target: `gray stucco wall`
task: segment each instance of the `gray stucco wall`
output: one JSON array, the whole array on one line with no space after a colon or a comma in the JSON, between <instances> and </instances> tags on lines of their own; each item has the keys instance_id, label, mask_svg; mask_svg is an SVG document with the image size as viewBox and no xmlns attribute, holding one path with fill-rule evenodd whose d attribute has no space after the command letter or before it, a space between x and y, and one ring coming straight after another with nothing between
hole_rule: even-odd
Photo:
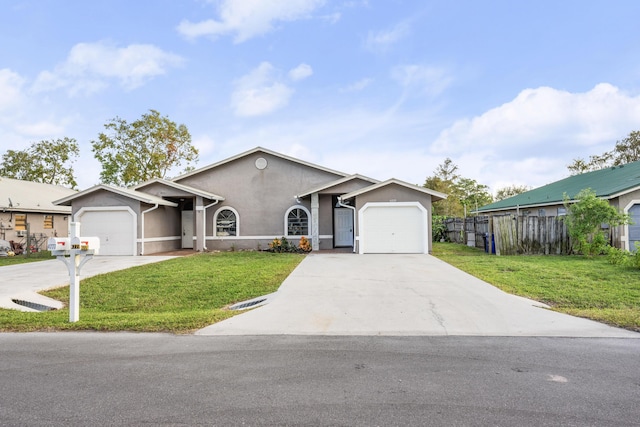
<instances>
[{"instance_id":1,"label":"gray stucco wall","mask_svg":"<svg viewBox=\"0 0 640 427\"><path fill-rule=\"evenodd\" d=\"M257 152L176 181L183 184L224 196L225 200L206 210L206 223L207 249L227 250L232 246L238 249L256 249L259 243L264 250L272 238L285 235L285 214L292 206L303 206L311 212L311 207L309 197L299 203L293 197L310 189L335 180L342 176L265 153ZM221 238L215 237L214 215L220 208L227 206L237 210L239 227L238 236ZM258 169L255 162L259 157L267 160L266 168ZM327 229L323 219L321 235Z\"/></svg>"}]
</instances>

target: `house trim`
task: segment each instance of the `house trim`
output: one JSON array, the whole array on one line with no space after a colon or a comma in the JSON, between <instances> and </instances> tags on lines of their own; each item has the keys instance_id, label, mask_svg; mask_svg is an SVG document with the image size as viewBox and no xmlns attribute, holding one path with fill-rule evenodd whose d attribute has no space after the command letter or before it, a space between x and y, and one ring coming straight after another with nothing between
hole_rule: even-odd
<instances>
[{"instance_id":1,"label":"house trim","mask_svg":"<svg viewBox=\"0 0 640 427\"><path fill-rule=\"evenodd\" d=\"M624 250L631 251L629 237L629 225L627 224L628 225L624 225L624 236L621 237L621 242ZM631 208L637 204L640 204L640 199L633 199L627 204L623 210L624 213L627 214Z\"/></svg>"}]
</instances>

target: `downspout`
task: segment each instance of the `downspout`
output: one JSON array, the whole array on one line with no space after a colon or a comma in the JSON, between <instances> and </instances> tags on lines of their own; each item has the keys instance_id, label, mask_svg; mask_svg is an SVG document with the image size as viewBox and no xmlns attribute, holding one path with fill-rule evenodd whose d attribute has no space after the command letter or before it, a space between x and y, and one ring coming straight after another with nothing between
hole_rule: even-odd
<instances>
[{"instance_id":1,"label":"downspout","mask_svg":"<svg viewBox=\"0 0 640 427\"><path fill-rule=\"evenodd\" d=\"M144 255L144 251L145 237L144 239L145 231L145 214L154 210L158 208L160 204L156 203L155 206L149 209L142 212L141 215L141 228L142 226L141 235L141 247L140 256Z\"/></svg>"},{"instance_id":2,"label":"downspout","mask_svg":"<svg viewBox=\"0 0 640 427\"><path fill-rule=\"evenodd\" d=\"M353 251L355 254L356 250L356 234L355 230L356 224L356 208L352 206L347 205L342 202L341 196L337 196L337 205L340 207L351 209L353 213L353 228L354 226L353 233Z\"/></svg>"},{"instance_id":3,"label":"downspout","mask_svg":"<svg viewBox=\"0 0 640 427\"><path fill-rule=\"evenodd\" d=\"M218 204L220 200L216 200L216 201L208 205L204 206L203 213L203 246L204 250L207 250L206 243L206 213L207 209ZM215 225L214 227L214 236L215 234Z\"/></svg>"}]
</instances>

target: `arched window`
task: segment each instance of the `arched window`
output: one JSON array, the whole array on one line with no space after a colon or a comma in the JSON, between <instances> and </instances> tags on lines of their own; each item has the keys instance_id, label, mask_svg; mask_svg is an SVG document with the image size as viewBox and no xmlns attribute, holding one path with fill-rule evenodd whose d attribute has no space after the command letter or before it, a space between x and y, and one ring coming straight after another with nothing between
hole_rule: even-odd
<instances>
[{"instance_id":1,"label":"arched window","mask_svg":"<svg viewBox=\"0 0 640 427\"><path fill-rule=\"evenodd\" d=\"M309 212L305 207L299 206L295 206L288 210L285 217L285 227L287 236L307 236L309 233L309 220L310 216Z\"/></svg>"},{"instance_id":2,"label":"arched window","mask_svg":"<svg viewBox=\"0 0 640 427\"><path fill-rule=\"evenodd\" d=\"M235 209L228 207L224 207L219 209L216 213L214 218L215 230L215 236L220 237L233 236L237 236L239 227L238 215Z\"/></svg>"}]
</instances>

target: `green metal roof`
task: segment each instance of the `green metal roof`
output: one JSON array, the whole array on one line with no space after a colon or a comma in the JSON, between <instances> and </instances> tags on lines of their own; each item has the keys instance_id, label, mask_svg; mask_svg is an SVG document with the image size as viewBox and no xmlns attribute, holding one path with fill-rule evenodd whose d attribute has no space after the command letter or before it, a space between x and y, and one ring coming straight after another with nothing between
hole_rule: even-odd
<instances>
[{"instance_id":1,"label":"green metal roof","mask_svg":"<svg viewBox=\"0 0 640 427\"><path fill-rule=\"evenodd\" d=\"M627 164L603 169L569 177L523 193L479 208L477 212L483 212L509 209L519 207L546 205L562 203L565 195L572 200L581 190L589 188L593 190L598 197L608 199L614 196L631 190L640 186L640 160Z\"/></svg>"}]
</instances>

